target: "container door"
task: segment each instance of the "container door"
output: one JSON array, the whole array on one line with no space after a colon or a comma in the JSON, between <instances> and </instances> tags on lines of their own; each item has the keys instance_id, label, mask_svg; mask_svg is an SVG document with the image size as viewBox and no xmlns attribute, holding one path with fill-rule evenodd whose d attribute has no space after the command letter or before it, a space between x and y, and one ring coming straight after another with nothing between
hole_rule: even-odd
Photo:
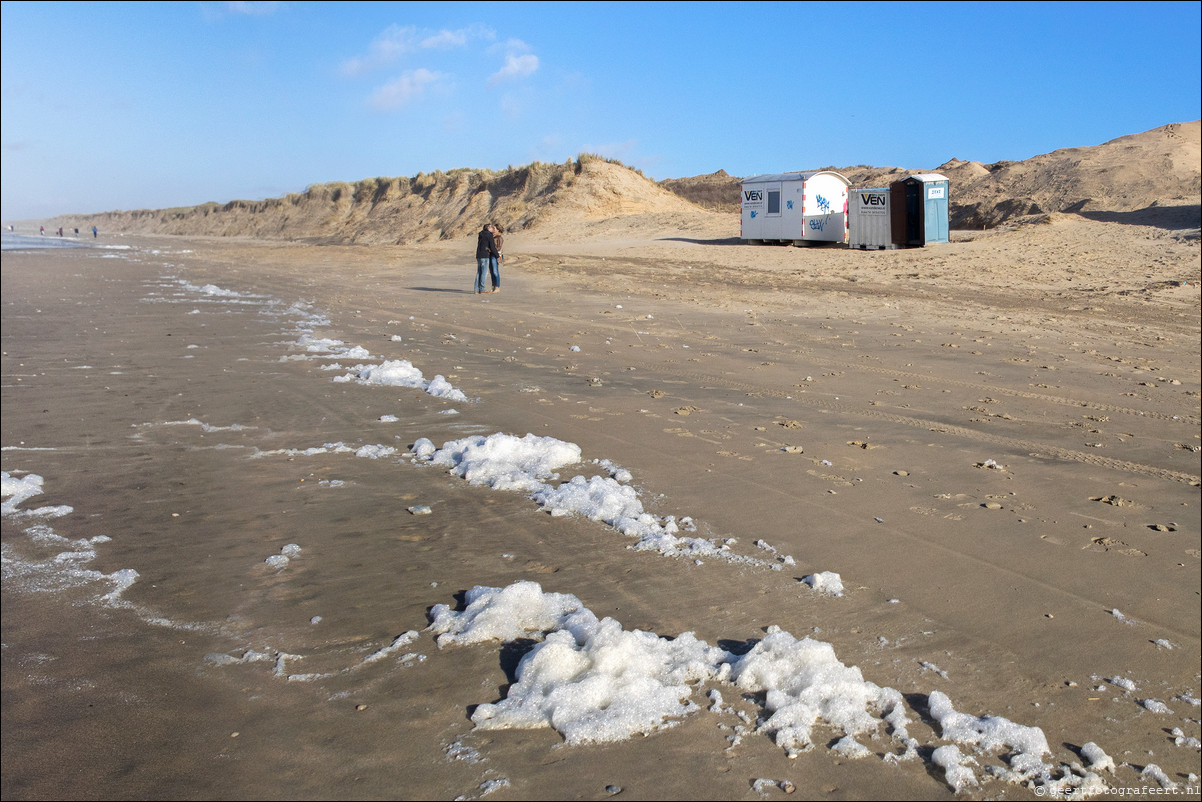
<instances>
[{"instance_id":1,"label":"container door","mask_svg":"<svg viewBox=\"0 0 1202 802\"><path fill-rule=\"evenodd\" d=\"M828 174L818 174L805 182L803 206L803 236L804 240L842 242L846 239L847 186L837 178Z\"/></svg>"},{"instance_id":2,"label":"container door","mask_svg":"<svg viewBox=\"0 0 1202 802\"><path fill-rule=\"evenodd\" d=\"M932 243L949 241L948 222L948 213L947 182L939 181L926 184L924 196L924 232L925 242Z\"/></svg>"},{"instance_id":3,"label":"container door","mask_svg":"<svg viewBox=\"0 0 1202 802\"><path fill-rule=\"evenodd\" d=\"M923 184L917 181L910 181L905 184L906 222L905 244L921 246L925 244L923 220Z\"/></svg>"},{"instance_id":4,"label":"container door","mask_svg":"<svg viewBox=\"0 0 1202 802\"><path fill-rule=\"evenodd\" d=\"M890 203L890 218L891 240L894 245L905 246L908 241L906 234L907 224L906 183L899 181L891 184L889 189Z\"/></svg>"}]
</instances>

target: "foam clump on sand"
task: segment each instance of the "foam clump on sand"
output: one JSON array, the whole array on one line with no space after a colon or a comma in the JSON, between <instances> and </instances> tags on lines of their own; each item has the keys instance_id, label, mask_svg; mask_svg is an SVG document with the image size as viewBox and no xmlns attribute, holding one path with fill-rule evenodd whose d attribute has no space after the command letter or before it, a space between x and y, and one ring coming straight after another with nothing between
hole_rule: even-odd
<instances>
[{"instance_id":1,"label":"foam clump on sand","mask_svg":"<svg viewBox=\"0 0 1202 802\"><path fill-rule=\"evenodd\" d=\"M1107 682L1128 692L1133 692L1137 690L1137 686L1135 682L1126 678L1116 676L1106 680Z\"/></svg>"},{"instance_id":2,"label":"foam clump on sand","mask_svg":"<svg viewBox=\"0 0 1202 802\"><path fill-rule=\"evenodd\" d=\"M567 594L545 593L537 583L524 581L515 583L503 589L481 586L473 587L465 596L466 608L461 612L452 611L447 605L437 604L431 608L431 630L438 634L436 642L440 648L450 645L465 645L493 640L508 641L520 638L541 637L542 633L563 627L569 616L584 609L578 598Z\"/></svg>"},{"instance_id":3,"label":"foam clump on sand","mask_svg":"<svg viewBox=\"0 0 1202 802\"><path fill-rule=\"evenodd\" d=\"M938 722L944 739L958 744L969 745L981 752L1004 751L1009 767L988 766L985 772L1008 782L1042 788L1048 793L1071 793L1081 797L1093 795L1105 790L1105 784L1095 772L1106 769L1108 759L1100 749L1090 757L1082 753L1091 763L1091 770L1074 773L1043 763L1043 756L1051 753L1043 729L1021 725L999 716L974 716L956 711L946 694L935 690L929 696L928 705L931 718Z\"/></svg>"},{"instance_id":4,"label":"foam clump on sand","mask_svg":"<svg viewBox=\"0 0 1202 802\"><path fill-rule=\"evenodd\" d=\"M560 469L580 463L582 451L578 445L553 438L528 434L523 437L501 433L486 436L479 435L447 442L440 449L424 437L412 444L415 460L440 466L476 485L524 493L552 515L579 515L608 525L621 533L639 539L631 548L690 558L712 557L758 565L764 562L732 554L726 544L718 545L708 539L679 536L681 525L674 516L657 516L646 511L637 491L627 483L632 479L630 472L606 460L594 461L609 475L587 477L580 475L554 485Z\"/></svg>"},{"instance_id":5,"label":"foam clump on sand","mask_svg":"<svg viewBox=\"0 0 1202 802\"><path fill-rule=\"evenodd\" d=\"M3 471L0 475L0 494L10 499L3 504L4 514L12 514L16 507L28 499L43 492L44 478L35 474L28 474L23 477L14 477L7 471Z\"/></svg>"},{"instance_id":6,"label":"foam clump on sand","mask_svg":"<svg viewBox=\"0 0 1202 802\"><path fill-rule=\"evenodd\" d=\"M270 567L278 569L282 569L288 566L292 559L299 557L303 551L299 545L294 544L286 544L281 550L279 554L269 556L265 559L265 563Z\"/></svg>"},{"instance_id":7,"label":"foam clump on sand","mask_svg":"<svg viewBox=\"0 0 1202 802\"><path fill-rule=\"evenodd\" d=\"M836 596L843 596L844 587L841 578L838 573L827 571L805 576L802 581L816 591L829 595Z\"/></svg>"},{"instance_id":8,"label":"foam clump on sand","mask_svg":"<svg viewBox=\"0 0 1202 802\"><path fill-rule=\"evenodd\" d=\"M431 630L438 633L438 646L523 638L542 639L521 659L506 698L494 704L479 704L471 719L481 729L553 727L569 744L626 740L636 734L672 726L676 720L699 708L689 700L693 683L719 676L726 652L703 642L686 632L671 641L646 632L624 630L615 619L599 619L573 595L543 592L536 582L520 582L503 589L477 587L468 592L466 609L459 614L440 604L433 608Z\"/></svg>"},{"instance_id":9,"label":"foam clump on sand","mask_svg":"<svg viewBox=\"0 0 1202 802\"><path fill-rule=\"evenodd\" d=\"M361 359L370 358L370 352L358 346L349 346L339 339L315 337L307 333L300 336L295 344L310 354Z\"/></svg>"},{"instance_id":10,"label":"foam clump on sand","mask_svg":"<svg viewBox=\"0 0 1202 802\"><path fill-rule=\"evenodd\" d=\"M333 378L335 382L353 382L369 385L411 387L436 397L459 401L468 401L467 396L455 387L441 374L426 382L421 370L407 360L387 360L377 365L359 364L349 368L344 368L337 364L325 366L329 369L348 370L352 372ZM294 343L308 354L301 359L326 358L364 361L371 358L372 354L361 346L351 346L337 339L315 337L305 333Z\"/></svg>"},{"instance_id":11,"label":"foam clump on sand","mask_svg":"<svg viewBox=\"0 0 1202 802\"><path fill-rule=\"evenodd\" d=\"M704 539L676 537L680 527L673 516L659 517L646 512L636 490L611 477L590 477L577 476L555 487L544 487L534 494L534 500L555 515L577 514L595 521L603 522L622 534L638 538L640 542L633 547L639 550L654 550L672 556L716 556L722 553L722 548Z\"/></svg>"},{"instance_id":12,"label":"foam clump on sand","mask_svg":"<svg viewBox=\"0 0 1202 802\"><path fill-rule=\"evenodd\" d=\"M621 741L638 734L668 727L698 707L688 699L692 691L690 683L710 678L716 671L711 653L722 651L704 644L688 633L670 641L642 631L626 631L613 619L596 620L589 612L576 614L570 628L551 633L520 662L516 674L518 680L501 703L479 705L471 718L480 729L526 728L552 725L570 743Z\"/></svg>"},{"instance_id":13,"label":"foam clump on sand","mask_svg":"<svg viewBox=\"0 0 1202 802\"><path fill-rule=\"evenodd\" d=\"M28 474L18 479L5 470L0 477L0 494L6 499L0 507L0 514L13 517L21 516L46 518L59 517L69 514L74 511L73 507L62 505L42 507L32 510L22 510L18 509L26 500L43 493L44 478L36 474Z\"/></svg>"},{"instance_id":14,"label":"foam clump on sand","mask_svg":"<svg viewBox=\"0 0 1202 802\"><path fill-rule=\"evenodd\" d=\"M689 631L670 639L639 630L626 631L612 618L599 619L572 594L544 593L538 583L523 581L504 588L475 587L467 593L465 609L459 613L442 604L431 609L431 626L440 647L490 641L540 640L521 660L505 700L479 706L471 719L482 729L552 727L570 743L615 741L674 725L680 718L701 709L690 697L699 683L731 683L741 691L765 694L768 715L759 727L792 754L813 747L812 730L820 724L843 731L838 753L851 757L868 756L868 750L854 740L856 735L876 732L884 721L890 726L893 738L910 744L902 694L864 680L858 668L842 665L830 645L806 638L799 640L775 627L743 656L705 643Z\"/></svg>"},{"instance_id":15,"label":"foam clump on sand","mask_svg":"<svg viewBox=\"0 0 1202 802\"><path fill-rule=\"evenodd\" d=\"M1173 711L1163 702L1159 700L1150 698L1148 699L1140 700L1139 704L1150 712L1158 714L1172 714Z\"/></svg>"},{"instance_id":16,"label":"foam clump on sand","mask_svg":"<svg viewBox=\"0 0 1202 802\"><path fill-rule=\"evenodd\" d=\"M813 746L813 729L821 722L841 730L848 736L877 731L883 717L869 711L876 710L890 723L894 738L908 740L903 698L895 689L881 687L865 680L858 668L846 666L838 660L830 644L808 638L799 639L776 627L770 627L767 636L744 655L730 657L731 679L739 689L749 692L766 692L765 706L770 715L759 728L774 736L775 742L791 754L807 750Z\"/></svg>"},{"instance_id":17,"label":"foam clump on sand","mask_svg":"<svg viewBox=\"0 0 1202 802\"><path fill-rule=\"evenodd\" d=\"M994 716L978 717L956 711L947 695L940 691L933 691L928 700L931 717L939 723L944 738L958 743L971 745L983 750L1009 749L1016 753L1039 758L1050 752L1046 737L1041 729L1017 724L1005 718Z\"/></svg>"},{"instance_id":18,"label":"foam clump on sand","mask_svg":"<svg viewBox=\"0 0 1202 802\"><path fill-rule=\"evenodd\" d=\"M467 480L470 484L486 486L496 489L535 493L542 488L544 480L554 478L558 469L580 462L581 452L579 446L549 437L542 437L530 434L520 438L513 435L497 434L488 437L475 436L445 443L441 449L435 448L432 442L423 438L414 443L413 452L418 458L447 468L449 472Z\"/></svg>"},{"instance_id":19,"label":"foam clump on sand","mask_svg":"<svg viewBox=\"0 0 1202 802\"><path fill-rule=\"evenodd\" d=\"M1168 776L1157 764L1149 763L1141 770L1141 777L1156 782L1161 789L1178 789L1179 785Z\"/></svg>"},{"instance_id":20,"label":"foam clump on sand","mask_svg":"<svg viewBox=\"0 0 1202 802\"><path fill-rule=\"evenodd\" d=\"M1113 758L1107 754L1104 750L1095 743L1091 741L1083 745L1080 752L1082 758L1088 762L1088 768L1093 772L1108 771L1112 773L1115 771L1115 764Z\"/></svg>"},{"instance_id":21,"label":"foam clump on sand","mask_svg":"<svg viewBox=\"0 0 1202 802\"><path fill-rule=\"evenodd\" d=\"M377 365L360 365L350 368L351 372L335 378L336 382L356 382L360 384L409 387L421 390L432 396L458 401L468 401L467 397L462 391L455 388L441 375L437 375L427 383L421 371L406 360L390 360Z\"/></svg>"},{"instance_id":22,"label":"foam clump on sand","mask_svg":"<svg viewBox=\"0 0 1202 802\"><path fill-rule=\"evenodd\" d=\"M963 755L957 747L949 744L936 748L932 754L931 759L932 763L944 769L946 782L954 791L959 792L979 784L974 772L968 765L976 762L971 757Z\"/></svg>"}]
</instances>

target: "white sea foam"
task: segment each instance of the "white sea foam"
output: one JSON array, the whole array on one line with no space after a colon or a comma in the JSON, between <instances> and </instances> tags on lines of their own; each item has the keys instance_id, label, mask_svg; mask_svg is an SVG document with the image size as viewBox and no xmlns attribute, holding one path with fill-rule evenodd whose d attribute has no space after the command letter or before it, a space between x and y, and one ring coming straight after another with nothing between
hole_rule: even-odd
<instances>
[{"instance_id":1,"label":"white sea foam","mask_svg":"<svg viewBox=\"0 0 1202 802\"><path fill-rule=\"evenodd\" d=\"M638 539L630 548L695 559L711 557L752 565L765 565L778 570L783 562L768 562L738 555L730 551L729 543L718 544L708 539L680 535L684 519L678 522L675 516L657 516L646 511L638 491L626 483L632 479L630 472L607 460L593 461L610 476L578 476L555 484L560 469L581 464L580 446L550 437L528 434L523 437L498 433L488 436L479 435L447 442L439 449L426 437L412 444L415 461L441 466L472 484L525 494L554 516L577 515L606 524L621 533Z\"/></svg>"},{"instance_id":2,"label":"white sea foam","mask_svg":"<svg viewBox=\"0 0 1202 802\"><path fill-rule=\"evenodd\" d=\"M1093 772L1108 771L1112 773L1115 771L1115 764L1113 759L1100 747L1095 743L1091 741L1083 745L1081 749L1081 757L1088 762L1088 768Z\"/></svg>"},{"instance_id":3,"label":"white sea foam","mask_svg":"<svg viewBox=\"0 0 1202 802\"><path fill-rule=\"evenodd\" d=\"M814 574L803 577L803 581L815 590L826 595L837 596L842 596L844 589L841 577L838 573L826 571Z\"/></svg>"},{"instance_id":4,"label":"white sea foam","mask_svg":"<svg viewBox=\"0 0 1202 802\"><path fill-rule=\"evenodd\" d=\"M809 749L813 744L813 731L820 721L850 736L876 731L887 714L895 714L892 725L894 736L904 740L907 720L902 712L903 700L899 692L864 680L859 668L845 666L836 657L832 645L806 637L799 639L776 627L770 627L767 636L744 655L730 658L731 679L742 691L765 692L765 708L770 714L759 728L773 736L776 743L792 754Z\"/></svg>"},{"instance_id":5,"label":"white sea foam","mask_svg":"<svg viewBox=\"0 0 1202 802\"><path fill-rule=\"evenodd\" d=\"M426 381L421 371L406 360L389 360L377 365L362 364L349 368L350 372L334 378L335 382L354 382L366 385L395 386L415 388L435 397L464 402L469 399L462 391L455 388L441 375L436 375L433 379Z\"/></svg>"},{"instance_id":6,"label":"white sea foam","mask_svg":"<svg viewBox=\"0 0 1202 802\"><path fill-rule=\"evenodd\" d=\"M935 691L930 694L928 703L931 717L939 723L944 738L957 743L969 745L988 751L1005 749L1039 758L1050 752L1046 737L1040 728L1019 725L1005 718L994 716L978 717L956 711L947 695L940 691Z\"/></svg>"},{"instance_id":7,"label":"white sea foam","mask_svg":"<svg viewBox=\"0 0 1202 802\"><path fill-rule=\"evenodd\" d=\"M1145 699L1139 701L1139 704L1150 712L1158 714L1172 714L1173 711L1162 701L1155 699Z\"/></svg>"},{"instance_id":8,"label":"white sea foam","mask_svg":"<svg viewBox=\"0 0 1202 802\"><path fill-rule=\"evenodd\" d=\"M94 587L93 598L100 603L111 606L122 605L121 596L138 579L138 572L132 569L122 569L106 574L87 566L97 557L96 546L111 542L111 538L103 535L87 539L72 540L60 535L43 522L27 527L24 532L28 540L28 548L21 549L19 543L7 541L0 546L0 570L6 585L36 592L60 592L68 589ZM71 507L61 505L24 510L20 506L30 499L43 493L44 479L39 475L30 473L18 478L6 471L0 473L0 492L5 498L0 512L4 517L16 520L60 517L73 511Z\"/></svg>"},{"instance_id":9,"label":"white sea foam","mask_svg":"<svg viewBox=\"0 0 1202 802\"><path fill-rule=\"evenodd\" d=\"M613 741L669 726L701 708L690 699L698 683L725 682L744 692L764 693L767 716L759 727L792 753L812 747L812 730L819 725L841 730L845 736L872 733L887 723L895 739L907 741L904 701L899 692L864 681L859 669L840 664L829 644L798 638L775 628L741 657L706 643L688 631L670 639L638 630L628 631L612 618L599 619L572 594L545 593L538 584L526 581L503 588L476 587L467 593L465 610L458 612L440 604L431 609L431 627L441 648L491 641L540 641L519 662L514 683L503 701L479 705L472 719L481 729L553 727L570 743ZM854 738L842 744L843 753L861 755Z\"/></svg>"},{"instance_id":10,"label":"white sea foam","mask_svg":"<svg viewBox=\"0 0 1202 802\"><path fill-rule=\"evenodd\" d=\"M950 744L938 747L932 754L931 759L933 764L944 769L946 782L954 791L959 792L979 784L974 772L969 766L976 763L970 756L964 756L956 746Z\"/></svg>"}]
</instances>

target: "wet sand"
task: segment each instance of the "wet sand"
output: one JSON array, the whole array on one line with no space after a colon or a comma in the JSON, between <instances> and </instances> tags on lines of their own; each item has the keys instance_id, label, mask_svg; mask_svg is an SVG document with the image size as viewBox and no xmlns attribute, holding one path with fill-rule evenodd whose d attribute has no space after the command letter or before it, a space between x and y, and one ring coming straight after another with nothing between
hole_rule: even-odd
<instances>
[{"instance_id":1,"label":"wet sand","mask_svg":"<svg viewBox=\"0 0 1202 802\"><path fill-rule=\"evenodd\" d=\"M943 690L961 710L1043 728L1055 763L1071 764L1093 740L1120 764L1105 780L1115 787L1144 787L1150 762L1197 795L1198 749L1173 740L1199 737L1199 397L1198 284L1159 282L1174 270L1197 271L1198 245L1125 225L1063 221L1056 237L1032 228L902 254L748 247L718 229L676 237L617 232L569 242L508 234L503 292L476 297L463 243L407 248L346 248L171 238L121 239L131 249L5 254L3 261L3 470L44 476L44 492L20 507L72 506L57 519L4 516L3 785L4 798L607 798L761 799L757 778L792 782L799 798L954 797L930 754L944 740L925 710L930 692ZM888 733L863 741L875 755L857 761L830 752L827 738L794 760L759 732L731 746L737 716L701 709L676 726L625 742L566 747L555 730L473 731L470 712L505 695L523 644L437 648L426 626L431 605L458 603L468 588L533 580L631 628L671 638L687 631L724 648L744 647L772 626L830 643L842 662L905 694L922 760L890 766ZM630 539L597 522L549 515L524 496L477 487L402 455L421 436L435 443L498 432L556 437L630 470L649 510L694 519L702 537L737 538L737 552L762 560L791 555L783 570L631 551ZM313 332L443 376L473 400L455 403L412 389L337 382L297 348L297 324L325 316ZM99 536L92 559L52 562L67 547L28 530L40 523L73 543ZM1028 798L1033 792L980 773L972 798ZM399 453L380 460L314 449L331 443L392 445ZM826 570L843 577L843 597L816 594L800 578ZM136 570L137 581L112 598L113 581L70 572ZM407 659L364 660L412 629ZM726 703L756 720L764 701L725 688ZM280 569L264 562L292 543L302 552ZM976 755L982 766L1006 764L1000 755Z\"/></svg>"}]
</instances>

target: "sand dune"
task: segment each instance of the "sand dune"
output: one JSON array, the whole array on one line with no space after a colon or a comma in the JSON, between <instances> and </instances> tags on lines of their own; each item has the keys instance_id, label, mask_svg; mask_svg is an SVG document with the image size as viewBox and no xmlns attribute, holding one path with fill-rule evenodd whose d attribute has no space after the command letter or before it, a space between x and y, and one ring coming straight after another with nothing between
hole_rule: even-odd
<instances>
[{"instance_id":1,"label":"sand dune","mask_svg":"<svg viewBox=\"0 0 1202 802\"><path fill-rule=\"evenodd\" d=\"M97 215L57 217L51 224L131 233L203 236L234 236L305 241L328 244L406 244L454 239L472 234L484 220L493 220L508 230L554 230L571 220L590 221L644 215L656 216L738 212L739 179L723 172L656 183L622 164L584 155L564 164L533 164L500 172L465 169L402 178L373 178L352 183L318 184L299 194L259 201L238 201L167 210L115 211ZM844 173L855 186L881 186L915 172L939 171L952 179L951 220L953 228L972 229L991 228L1015 218L1057 212L1088 213L1125 213L1159 206L1188 204L1200 192L1200 122L1172 124L1095 146L1067 148L1019 162L982 163L952 159L941 165L916 168L855 166L830 168Z\"/></svg>"},{"instance_id":2,"label":"sand dune","mask_svg":"<svg viewBox=\"0 0 1202 802\"><path fill-rule=\"evenodd\" d=\"M1171 124L1139 134L1122 137L1097 146L1065 148L1022 161L987 164L953 158L940 165L917 166L912 168L853 166L831 166L860 187L881 186L916 172L939 172L949 177L952 189L950 216L953 228L991 228L1018 217L1056 212L1127 212L1163 205L1178 206L1198 197L1202 177L1199 121ZM722 211L737 211L739 179L722 173L663 181L663 185L700 205ZM815 165L802 165L795 168L815 169Z\"/></svg>"},{"instance_id":3,"label":"sand dune","mask_svg":"<svg viewBox=\"0 0 1202 802\"><path fill-rule=\"evenodd\" d=\"M452 239L474 234L485 220L493 220L509 231L541 226L553 228L567 216L588 220L639 214L693 211L696 207L629 168L594 157L584 156L570 163L553 165L538 163L501 172L465 169L406 178L375 178L357 182L316 185L301 194L255 202L237 201L178 209L116 212L57 220L53 224L132 233L213 236L235 236L306 241L323 244L406 244Z\"/></svg>"}]
</instances>

